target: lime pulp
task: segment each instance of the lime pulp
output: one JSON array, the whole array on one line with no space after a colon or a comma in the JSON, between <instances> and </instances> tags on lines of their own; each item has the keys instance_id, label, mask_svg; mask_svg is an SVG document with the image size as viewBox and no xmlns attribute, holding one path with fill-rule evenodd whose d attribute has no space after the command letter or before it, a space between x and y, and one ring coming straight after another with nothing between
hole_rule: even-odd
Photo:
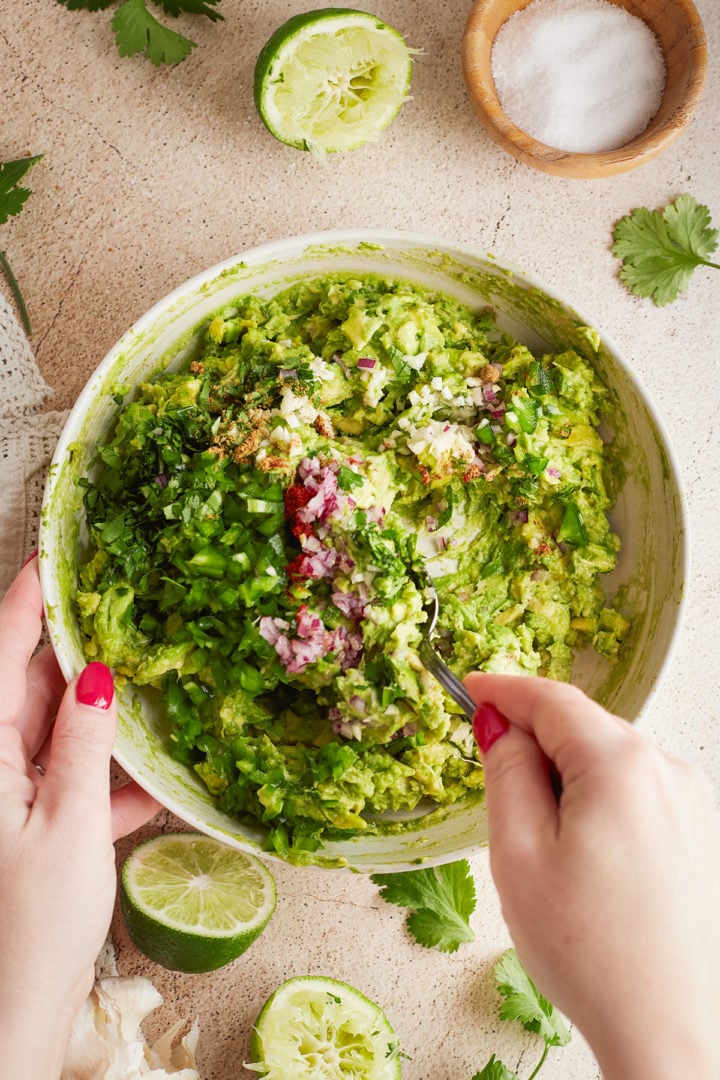
<instances>
[{"instance_id":1,"label":"lime pulp","mask_svg":"<svg viewBox=\"0 0 720 1080\"><path fill-rule=\"evenodd\" d=\"M411 50L398 32L371 14L353 9L329 8L307 12L293 17L276 30L259 54L254 75L254 98L260 117L273 135L286 144L320 154L354 149L374 138L390 123L407 97L411 76Z\"/></svg>"},{"instance_id":2,"label":"lime pulp","mask_svg":"<svg viewBox=\"0 0 720 1080\"><path fill-rule=\"evenodd\" d=\"M383 1011L362 993L345 983L323 976L304 976L289 979L278 987L265 1004L255 1023L250 1048L252 1062L249 1067L266 1080L374 1080L399 1080L401 1074L399 1046L392 1028Z\"/></svg>"}]
</instances>

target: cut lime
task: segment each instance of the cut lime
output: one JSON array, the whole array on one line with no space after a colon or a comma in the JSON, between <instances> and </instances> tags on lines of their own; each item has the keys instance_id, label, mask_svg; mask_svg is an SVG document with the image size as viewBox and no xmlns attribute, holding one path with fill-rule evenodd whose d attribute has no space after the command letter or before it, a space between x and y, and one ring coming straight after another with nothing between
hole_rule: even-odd
<instances>
[{"instance_id":1,"label":"cut lime","mask_svg":"<svg viewBox=\"0 0 720 1080\"><path fill-rule=\"evenodd\" d=\"M265 928L276 906L276 889L273 877L257 858L198 833L174 833L158 836L136 847L127 858L122 869L120 885L121 908L131 940L148 958L169 969L195 973L213 970L230 962L243 953Z\"/></svg>"},{"instance_id":2,"label":"cut lime","mask_svg":"<svg viewBox=\"0 0 720 1080\"><path fill-rule=\"evenodd\" d=\"M256 1021L250 1043L252 1062L248 1067L267 1080L389 1080L398 1080L401 1076L399 1046L392 1028L383 1011L360 992L347 984L327 977L307 976L289 979L278 987L265 1004Z\"/></svg>"},{"instance_id":3,"label":"cut lime","mask_svg":"<svg viewBox=\"0 0 720 1080\"><path fill-rule=\"evenodd\" d=\"M254 96L257 109L265 125L277 139L294 147L320 153L352 150L377 136L392 120L407 97L411 76L411 52L403 38L398 32L371 14L350 9L329 8L311 11L292 17L275 31L259 54L254 74Z\"/></svg>"}]
</instances>

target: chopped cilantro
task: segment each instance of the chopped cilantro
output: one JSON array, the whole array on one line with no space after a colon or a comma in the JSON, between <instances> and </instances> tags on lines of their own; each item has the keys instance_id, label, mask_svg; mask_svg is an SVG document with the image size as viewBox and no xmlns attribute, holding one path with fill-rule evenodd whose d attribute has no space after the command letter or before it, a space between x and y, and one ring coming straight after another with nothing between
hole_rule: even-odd
<instances>
[{"instance_id":1,"label":"chopped cilantro","mask_svg":"<svg viewBox=\"0 0 720 1080\"><path fill-rule=\"evenodd\" d=\"M452 517L454 500L454 494L452 486L448 486L445 491L443 500L444 506L438 518L438 529L449 523Z\"/></svg>"},{"instance_id":2,"label":"chopped cilantro","mask_svg":"<svg viewBox=\"0 0 720 1080\"><path fill-rule=\"evenodd\" d=\"M349 467L342 465L339 469L337 479L339 487L344 491L349 491L357 489L363 486L364 482L363 477Z\"/></svg>"},{"instance_id":3,"label":"chopped cilantro","mask_svg":"<svg viewBox=\"0 0 720 1080\"><path fill-rule=\"evenodd\" d=\"M387 352L396 376L396 381L402 384L410 382L415 378L417 373L410 364L408 364L403 353L396 346L390 345L387 348Z\"/></svg>"}]
</instances>

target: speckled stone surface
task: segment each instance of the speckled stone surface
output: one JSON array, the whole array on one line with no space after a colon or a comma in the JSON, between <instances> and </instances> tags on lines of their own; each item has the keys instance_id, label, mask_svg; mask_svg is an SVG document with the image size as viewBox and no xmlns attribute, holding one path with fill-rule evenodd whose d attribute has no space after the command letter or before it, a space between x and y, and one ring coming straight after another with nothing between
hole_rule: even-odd
<instances>
[{"instance_id":1,"label":"speckled stone surface","mask_svg":"<svg viewBox=\"0 0 720 1080\"><path fill-rule=\"evenodd\" d=\"M460 41L469 4L455 0L376 0L372 11L391 22L418 48L411 100L378 143L324 164L274 142L256 117L251 94L253 64L261 44L282 20L310 5L282 0L223 0L224 23L190 20L198 48L177 69L155 69L143 58L119 59L110 30L111 12L70 13L53 0L3 0L0 10L0 161L41 151L46 158L31 174L32 197L21 217L3 227L2 240L23 287L34 322L33 344L43 376L57 389L53 408L68 407L108 348L152 303L196 272L260 242L311 230L341 227L407 228L471 243L535 274L585 312L628 356L658 405L677 453L688 498L693 555L685 621L665 684L640 723L651 739L705 768L720 786L717 673L720 494L719 424L720 274L698 271L686 296L664 310L630 296L619 283L609 245L612 222L636 205L660 206L685 190L707 204L720 225L720 7L715 0L696 0L708 37L710 60L705 96L687 132L660 159L634 172L603 181L562 181L518 165L483 134L466 99L460 68ZM179 1017L201 1016L200 1069L204 1080L237 1080L247 1057L250 1025L271 989L291 974L324 973L348 981L384 1005L406 1052L404 1080L469 1080L494 1051L525 1077L539 1055L534 1038L498 1020L491 966L509 942L484 852L472 859L478 894L474 943L450 957L415 946L404 932L402 910L385 905L368 879L348 874L277 867L279 910L263 936L242 959L214 975L188 976L167 973L143 960L129 942L119 916L112 925L120 972L150 976L166 999L157 1027ZM553 1052L542 1074L549 1080L595 1080L599 1070L578 1033L567 1048ZM135 839L119 844L121 858ZM168 824L162 815L149 829Z\"/></svg>"}]
</instances>

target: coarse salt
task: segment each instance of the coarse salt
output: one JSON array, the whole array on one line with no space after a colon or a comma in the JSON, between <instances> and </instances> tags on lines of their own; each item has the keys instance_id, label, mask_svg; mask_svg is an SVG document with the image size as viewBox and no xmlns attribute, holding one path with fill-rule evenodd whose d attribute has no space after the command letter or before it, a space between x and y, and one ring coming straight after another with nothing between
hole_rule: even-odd
<instances>
[{"instance_id":1,"label":"coarse salt","mask_svg":"<svg viewBox=\"0 0 720 1080\"><path fill-rule=\"evenodd\" d=\"M607 0L533 0L529 5L512 15L499 30L494 43L491 60L493 78L502 107L513 123L533 138L563 151L582 153L598 153L622 146L645 129L659 107L666 75L664 57L656 37L644 21Z\"/></svg>"}]
</instances>

